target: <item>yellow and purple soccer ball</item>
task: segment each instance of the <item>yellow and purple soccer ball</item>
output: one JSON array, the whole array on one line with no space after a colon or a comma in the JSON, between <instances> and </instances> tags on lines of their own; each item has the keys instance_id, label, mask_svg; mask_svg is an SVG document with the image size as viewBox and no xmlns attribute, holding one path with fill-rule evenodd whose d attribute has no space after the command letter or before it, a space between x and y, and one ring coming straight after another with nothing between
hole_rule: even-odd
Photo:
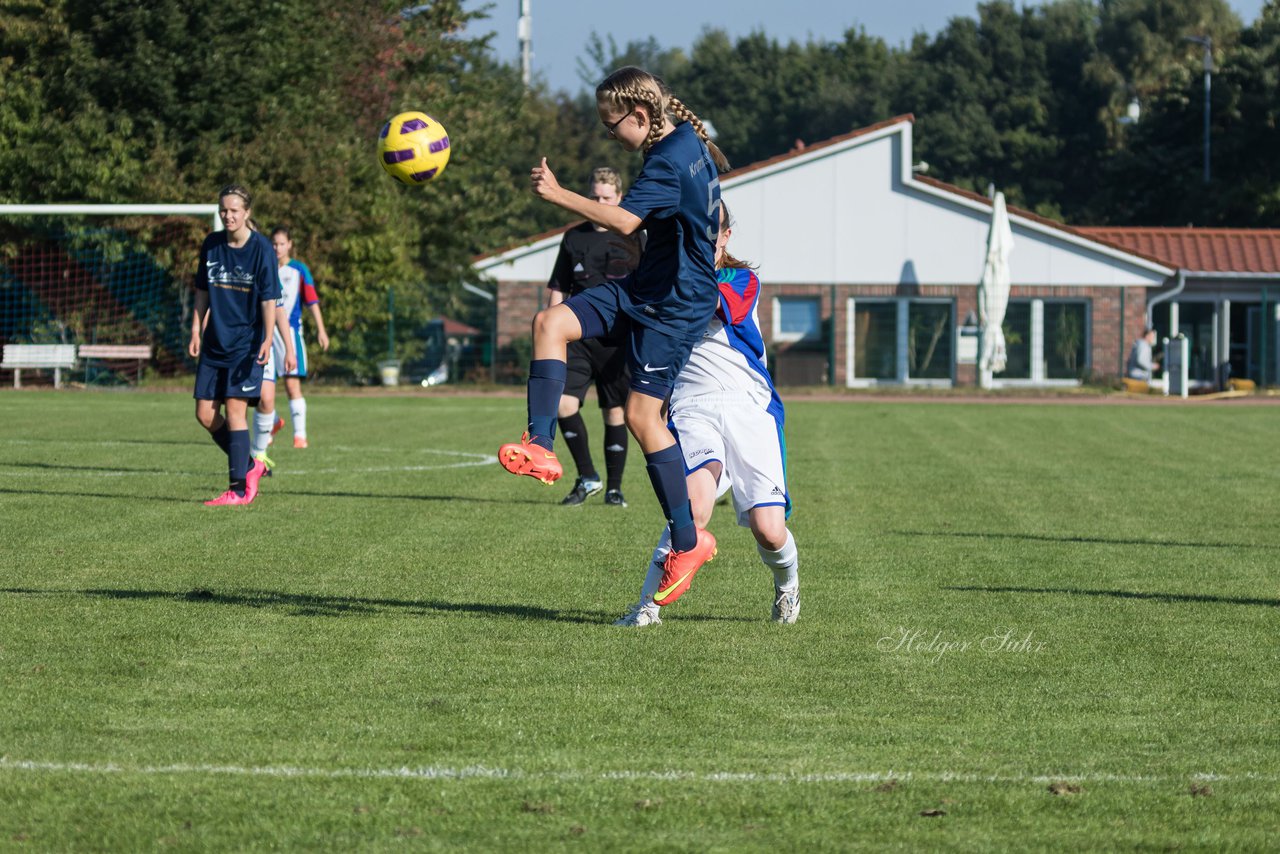
<instances>
[{"instance_id":1,"label":"yellow and purple soccer ball","mask_svg":"<svg viewBox=\"0 0 1280 854\"><path fill-rule=\"evenodd\" d=\"M447 132L441 123L425 113L412 111L401 113L391 118L384 126L379 135L379 159L384 169L399 182L412 186L420 186L438 177L444 170L449 160L451 149Z\"/></svg>"}]
</instances>

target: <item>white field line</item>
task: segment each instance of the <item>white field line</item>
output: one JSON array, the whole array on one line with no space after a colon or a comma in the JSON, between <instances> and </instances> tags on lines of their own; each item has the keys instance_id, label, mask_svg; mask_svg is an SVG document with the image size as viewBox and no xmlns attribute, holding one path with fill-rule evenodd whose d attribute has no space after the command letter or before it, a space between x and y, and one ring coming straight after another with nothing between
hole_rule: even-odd
<instances>
[{"instance_id":1,"label":"white field line","mask_svg":"<svg viewBox=\"0 0 1280 854\"><path fill-rule=\"evenodd\" d=\"M1196 773L1185 777L1095 773L1055 775L989 775L959 772L831 772L808 774L767 774L732 772L640 771L554 771L532 772L479 765L460 767L435 766L382 768L312 768L292 766L252 766L203 764L127 765L112 763L47 762L0 757L0 771L95 775L172 776L176 775L322 779L495 780L579 782L616 781L662 781L708 783L769 783L773 784L911 782L990 784L1046 784L1056 782L1083 783L1171 784L1190 782L1280 782L1280 775Z\"/></svg>"}]
</instances>

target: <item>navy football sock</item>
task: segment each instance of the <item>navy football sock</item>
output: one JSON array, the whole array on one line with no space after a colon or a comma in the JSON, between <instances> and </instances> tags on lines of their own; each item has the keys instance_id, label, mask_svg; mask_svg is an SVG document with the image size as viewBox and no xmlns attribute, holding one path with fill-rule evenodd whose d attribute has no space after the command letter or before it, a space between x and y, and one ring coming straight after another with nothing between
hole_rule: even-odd
<instances>
[{"instance_id":1,"label":"navy football sock","mask_svg":"<svg viewBox=\"0 0 1280 854\"><path fill-rule=\"evenodd\" d=\"M673 549L681 552L690 550L696 545L697 539L687 487L683 456L678 444L652 454L645 454L647 472L651 480L656 495L670 526Z\"/></svg>"},{"instance_id":2,"label":"navy football sock","mask_svg":"<svg viewBox=\"0 0 1280 854\"><path fill-rule=\"evenodd\" d=\"M212 439L224 453L230 454L230 432L225 422L210 434Z\"/></svg>"},{"instance_id":3,"label":"navy football sock","mask_svg":"<svg viewBox=\"0 0 1280 854\"><path fill-rule=\"evenodd\" d=\"M250 444L250 437L248 429L229 431L229 448L228 453L230 488L240 495L244 495L247 487L246 482L248 467Z\"/></svg>"},{"instance_id":4,"label":"navy football sock","mask_svg":"<svg viewBox=\"0 0 1280 854\"><path fill-rule=\"evenodd\" d=\"M553 446L559 401L563 393L567 370L565 361L553 359L531 360L528 384L528 430L530 437L547 450L551 450Z\"/></svg>"},{"instance_id":5,"label":"navy football sock","mask_svg":"<svg viewBox=\"0 0 1280 854\"><path fill-rule=\"evenodd\" d=\"M611 490L620 489L627 455L629 433L625 425L605 425L605 455L607 475L607 489Z\"/></svg>"},{"instance_id":6,"label":"navy football sock","mask_svg":"<svg viewBox=\"0 0 1280 854\"><path fill-rule=\"evenodd\" d=\"M569 449L580 477L589 480L599 480L589 448L586 426L580 411L568 417L557 419L561 434Z\"/></svg>"}]
</instances>

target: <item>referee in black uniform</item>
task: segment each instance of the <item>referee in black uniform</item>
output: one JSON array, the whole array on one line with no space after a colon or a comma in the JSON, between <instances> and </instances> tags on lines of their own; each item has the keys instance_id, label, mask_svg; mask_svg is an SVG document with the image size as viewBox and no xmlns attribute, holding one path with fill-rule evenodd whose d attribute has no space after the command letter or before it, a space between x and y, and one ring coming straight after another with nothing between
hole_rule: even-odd
<instances>
[{"instance_id":1,"label":"referee in black uniform","mask_svg":"<svg viewBox=\"0 0 1280 854\"><path fill-rule=\"evenodd\" d=\"M579 474L572 490L561 502L565 505L581 505L591 496L605 490L604 502L609 505L627 507L620 488L627 454L628 437L623 408L630 385L625 349L605 338L569 342L567 354L567 379L558 410L558 428L570 451ZM585 221L565 233L548 286L548 306L555 305L587 288L626 276L637 267L646 240L643 232L623 236ZM580 410L587 392L594 382L604 421L607 483L602 483L590 453L586 428ZM617 170L602 166L592 172L587 196L602 204L618 205L622 197L622 182Z\"/></svg>"}]
</instances>

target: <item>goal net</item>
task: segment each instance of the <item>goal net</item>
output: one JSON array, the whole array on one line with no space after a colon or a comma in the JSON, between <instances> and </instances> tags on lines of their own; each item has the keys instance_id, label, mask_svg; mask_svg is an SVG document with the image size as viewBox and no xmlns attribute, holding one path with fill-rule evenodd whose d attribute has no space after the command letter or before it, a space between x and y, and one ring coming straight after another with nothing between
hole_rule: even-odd
<instances>
[{"instance_id":1,"label":"goal net","mask_svg":"<svg viewBox=\"0 0 1280 854\"><path fill-rule=\"evenodd\" d=\"M143 205L0 205L0 343L150 345L154 354L152 366L162 373L174 373L187 363L186 348L190 332L190 288L201 242L216 221L216 205L147 206Z\"/></svg>"}]
</instances>

